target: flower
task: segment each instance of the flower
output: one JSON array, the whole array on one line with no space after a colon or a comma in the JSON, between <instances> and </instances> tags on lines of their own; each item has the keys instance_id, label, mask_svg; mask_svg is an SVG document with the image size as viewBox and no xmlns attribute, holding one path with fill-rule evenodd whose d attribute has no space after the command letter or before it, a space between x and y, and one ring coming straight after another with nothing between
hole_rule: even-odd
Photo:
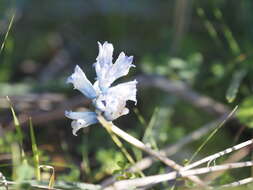
<instances>
[{"instance_id":1,"label":"flower","mask_svg":"<svg viewBox=\"0 0 253 190\"><path fill-rule=\"evenodd\" d=\"M76 132L80 129L88 126L92 124L94 124L98 122L97 118L97 114L94 112L79 112L65 111L65 116L73 120L71 124L73 130L72 131L73 135L77 136L76 135Z\"/></svg>"},{"instance_id":2,"label":"flower","mask_svg":"<svg viewBox=\"0 0 253 190\"><path fill-rule=\"evenodd\" d=\"M102 46L98 41L99 48L99 52L98 56L96 60L95 67L96 72L100 90L104 92L108 89L113 82L117 79L128 74L129 70L131 67L135 67L132 63L133 59L133 56L129 56L129 57L124 54L122 51L114 64L112 63L113 45L107 42L105 42Z\"/></svg>"},{"instance_id":3,"label":"flower","mask_svg":"<svg viewBox=\"0 0 253 190\"><path fill-rule=\"evenodd\" d=\"M68 83L72 83L74 87L74 89L76 89L83 93L87 98L92 99L96 98L97 96L97 94L91 83L87 78L85 74L82 70L78 65L76 65L74 73L69 77L68 78L66 82Z\"/></svg>"},{"instance_id":4,"label":"flower","mask_svg":"<svg viewBox=\"0 0 253 190\"><path fill-rule=\"evenodd\" d=\"M65 116L73 120L71 124L73 130L73 134L76 135L76 132L80 129L96 123L98 122L97 118L97 114L101 114L109 121L114 120L121 116L129 113L129 111L126 107L126 103L128 100L133 101L137 104L136 95L137 90L136 87L137 81L135 80L129 82L121 83L115 86L111 86L117 79L124 76L128 74L130 67L136 67L132 64L133 56L127 56L122 51L113 65L113 51L114 49L112 44L107 42L103 44L98 42L99 50L98 55L94 64L96 72L97 77L95 82L93 85L87 78L85 74L82 70L78 65L76 66L73 74L67 79L67 83L72 83L75 89L79 90L82 93L88 98L92 100L92 103L95 108L95 112L90 111L82 112L78 112L66 111Z\"/></svg>"}]
</instances>

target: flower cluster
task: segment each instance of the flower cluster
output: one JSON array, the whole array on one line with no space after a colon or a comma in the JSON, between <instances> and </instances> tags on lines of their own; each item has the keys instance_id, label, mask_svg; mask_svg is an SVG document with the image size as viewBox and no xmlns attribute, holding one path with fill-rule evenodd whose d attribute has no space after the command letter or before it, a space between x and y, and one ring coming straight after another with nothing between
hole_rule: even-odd
<instances>
[{"instance_id":1,"label":"flower cluster","mask_svg":"<svg viewBox=\"0 0 253 190\"><path fill-rule=\"evenodd\" d=\"M98 42L99 48L99 53L94 64L96 72L97 77L95 82L93 85L87 78L85 74L79 66L77 65L73 74L67 79L67 83L72 83L75 89L79 90L82 93L88 98L92 100L92 103L95 108L95 112L91 111L79 112L65 111L65 116L73 120L71 124L73 131L74 136L78 130L82 128L98 122L97 118L97 114L103 115L106 120L110 121L114 120L123 115L128 114L129 111L126 107L126 102L129 100L133 101L137 104L136 95L136 87L137 81L135 80L128 82L123 83L113 86L112 85L115 80L128 74L130 67L136 67L132 64L133 56L126 56L122 51L113 65L113 45L107 42L103 44Z\"/></svg>"}]
</instances>

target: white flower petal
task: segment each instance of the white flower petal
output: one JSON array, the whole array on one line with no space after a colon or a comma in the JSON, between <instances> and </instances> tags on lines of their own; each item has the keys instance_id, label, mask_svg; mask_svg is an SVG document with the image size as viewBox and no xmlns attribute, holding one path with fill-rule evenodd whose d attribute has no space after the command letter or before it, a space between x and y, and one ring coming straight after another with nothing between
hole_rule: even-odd
<instances>
[{"instance_id":1,"label":"white flower petal","mask_svg":"<svg viewBox=\"0 0 253 190\"><path fill-rule=\"evenodd\" d=\"M136 66L132 64L133 60L133 56L127 56L123 53L125 52L121 52L118 58L111 68L109 73L110 77L112 77L113 82L117 79L128 74L129 70L131 67L135 67Z\"/></svg>"},{"instance_id":2,"label":"white flower petal","mask_svg":"<svg viewBox=\"0 0 253 190\"><path fill-rule=\"evenodd\" d=\"M122 115L124 115L128 113L128 109L126 107L125 109L126 102L125 100L114 96L107 96L105 102L106 106L103 114L105 118L109 121L115 120L116 119Z\"/></svg>"},{"instance_id":3,"label":"white flower petal","mask_svg":"<svg viewBox=\"0 0 253 190\"><path fill-rule=\"evenodd\" d=\"M102 93L95 99L94 100L93 104L97 109L98 110L102 112L105 118L109 121L116 119L121 116L129 113L129 110L125 107L126 105L126 101L129 100L133 101L136 103L137 102L136 97L136 91L137 93L136 86L137 82L136 80L128 82L124 83L123 83L110 88L108 90L106 93Z\"/></svg>"},{"instance_id":4,"label":"white flower petal","mask_svg":"<svg viewBox=\"0 0 253 190\"><path fill-rule=\"evenodd\" d=\"M74 120L75 119L83 119L85 120L89 117L94 117L92 118L96 117L96 113L94 112L89 111L79 112L65 111L65 116L69 118Z\"/></svg>"},{"instance_id":5,"label":"white flower petal","mask_svg":"<svg viewBox=\"0 0 253 190\"><path fill-rule=\"evenodd\" d=\"M94 90L95 90L97 95L101 94L101 91L99 87L99 81L96 81L93 85Z\"/></svg>"},{"instance_id":6,"label":"white flower petal","mask_svg":"<svg viewBox=\"0 0 253 190\"><path fill-rule=\"evenodd\" d=\"M113 51L114 49L112 44L107 42L106 40L103 45L99 42L98 41L99 49L99 53L97 59L96 59L102 67L105 65L111 66L112 64L112 59Z\"/></svg>"},{"instance_id":7,"label":"white flower petal","mask_svg":"<svg viewBox=\"0 0 253 190\"><path fill-rule=\"evenodd\" d=\"M93 87L89 80L87 78L85 74L82 70L78 65L76 65L74 73L67 79L67 83L72 83L74 87L74 89L76 89L80 91L88 98L92 99L96 97L96 92Z\"/></svg>"},{"instance_id":8,"label":"white flower petal","mask_svg":"<svg viewBox=\"0 0 253 190\"><path fill-rule=\"evenodd\" d=\"M97 114L94 112L79 112L65 111L65 116L73 120L71 124L73 131L72 129L73 135L77 136L76 135L76 132L80 129L86 127L87 127L92 124L94 124L98 122L97 118Z\"/></svg>"},{"instance_id":9,"label":"white flower petal","mask_svg":"<svg viewBox=\"0 0 253 190\"><path fill-rule=\"evenodd\" d=\"M99 87L102 92L105 93L114 81L123 76L127 75L131 67L135 67L132 63L133 59L133 56L126 56L123 51L120 54L115 63L115 64L112 63L113 47L113 45L107 42L105 42L102 46L102 44L98 42L99 48L99 52L98 56L96 60L95 67L97 75L97 79L99 83Z\"/></svg>"},{"instance_id":10,"label":"white flower petal","mask_svg":"<svg viewBox=\"0 0 253 190\"><path fill-rule=\"evenodd\" d=\"M102 46L100 42L98 42L99 48L99 53L97 58L96 59L95 68L97 76L97 79L99 80L100 84L105 78L109 70L112 65L113 46L111 43L105 42ZM98 85L101 87L102 87L101 84Z\"/></svg>"},{"instance_id":11,"label":"white flower petal","mask_svg":"<svg viewBox=\"0 0 253 190\"><path fill-rule=\"evenodd\" d=\"M113 96L118 97L126 101L129 100L134 101L136 105L137 102L136 97L137 88L136 90L136 86L137 82L138 81L134 80L133 81L122 83L110 88L109 87L108 94L109 95Z\"/></svg>"},{"instance_id":12,"label":"white flower petal","mask_svg":"<svg viewBox=\"0 0 253 190\"><path fill-rule=\"evenodd\" d=\"M128 57L122 52L121 52L118 58L115 63L115 64L112 65L104 76L99 82L100 82L100 88L101 86L102 90L106 90L110 87L113 82L119 78L128 74L129 70L132 67L136 67L132 64L133 58L133 56Z\"/></svg>"}]
</instances>

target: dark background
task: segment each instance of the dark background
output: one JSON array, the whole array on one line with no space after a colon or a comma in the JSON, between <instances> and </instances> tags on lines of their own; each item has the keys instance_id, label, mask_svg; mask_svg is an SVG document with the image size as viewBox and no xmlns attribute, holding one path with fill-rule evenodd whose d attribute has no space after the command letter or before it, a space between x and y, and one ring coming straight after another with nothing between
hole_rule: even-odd
<instances>
[{"instance_id":1,"label":"dark background","mask_svg":"<svg viewBox=\"0 0 253 190\"><path fill-rule=\"evenodd\" d=\"M90 80L94 83L95 73L93 66L98 53L98 42L108 41L114 45L114 60L122 50L128 55L133 55L136 68L132 68L128 76L118 81L128 81L134 78L140 79L138 86L138 105L128 102L131 113L116 120L115 124L158 149L176 142L192 131L232 110L235 105L239 105L236 120L231 121L220 129L200 153L199 157L216 152L251 137L251 128L253 124L252 70L253 28L252 0L218 0L206 1L188 0L156 1L146 0L133 1L125 0L54 0L22 0L14 1L0 0L0 37L3 48L0 55L0 133L2 137L0 141L0 163L4 163L0 169L7 177L11 178L11 144L17 140L10 110L5 96L9 96L21 124L24 137L24 151L31 157L31 143L27 120L30 115L33 121L37 145L40 151L40 163L54 165L58 180L98 183L111 174L117 167L117 161L124 159L118 148L114 145L106 131L98 124L80 131L77 137L73 136L69 119L64 117L64 110L76 110L82 107L89 107L87 100L77 91L72 90L72 86L65 84L66 78L70 75L77 64L83 69ZM176 90L165 91L151 81L158 76L168 80L167 85L179 81L188 87L179 95ZM181 164L184 159L189 159L206 137L186 147L172 158ZM217 105L212 102L201 107L192 99L191 88L197 95L197 100L203 95L220 103L227 108L219 113ZM155 164L146 174L155 174L164 171L162 165ZM141 159L141 153L124 144L137 159ZM233 179L234 175L228 173L223 179ZM11 26L10 21L14 15L14 20ZM243 172L247 177L250 172ZM7 36L8 26L10 29Z\"/></svg>"}]
</instances>

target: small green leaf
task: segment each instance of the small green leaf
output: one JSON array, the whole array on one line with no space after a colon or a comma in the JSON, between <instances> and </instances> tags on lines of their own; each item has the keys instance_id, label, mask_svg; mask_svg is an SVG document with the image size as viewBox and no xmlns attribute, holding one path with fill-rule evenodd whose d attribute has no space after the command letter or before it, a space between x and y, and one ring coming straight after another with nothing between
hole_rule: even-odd
<instances>
[{"instance_id":1,"label":"small green leaf","mask_svg":"<svg viewBox=\"0 0 253 190\"><path fill-rule=\"evenodd\" d=\"M253 96L250 96L243 100L242 104L241 105L239 110L238 111L237 116L241 122L247 125L248 127L253 128Z\"/></svg>"},{"instance_id":2,"label":"small green leaf","mask_svg":"<svg viewBox=\"0 0 253 190\"><path fill-rule=\"evenodd\" d=\"M14 122L14 125L16 129L18 136L19 139L20 141L21 146L23 144L22 142L23 136L20 124L15 112L13 107L11 103L11 101L7 95L6 98L9 103L9 104L12 114Z\"/></svg>"},{"instance_id":3,"label":"small green leaf","mask_svg":"<svg viewBox=\"0 0 253 190\"><path fill-rule=\"evenodd\" d=\"M228 101L230 103L234 101L238 92L238 90L242 81L242 79L246 76L246 72L247 73L245 69L241 69L243 70L240 70L234 73L233 78L232 76L232 80L228 89L226 93L226 98Z\"/></svg>"}]
</instances>

